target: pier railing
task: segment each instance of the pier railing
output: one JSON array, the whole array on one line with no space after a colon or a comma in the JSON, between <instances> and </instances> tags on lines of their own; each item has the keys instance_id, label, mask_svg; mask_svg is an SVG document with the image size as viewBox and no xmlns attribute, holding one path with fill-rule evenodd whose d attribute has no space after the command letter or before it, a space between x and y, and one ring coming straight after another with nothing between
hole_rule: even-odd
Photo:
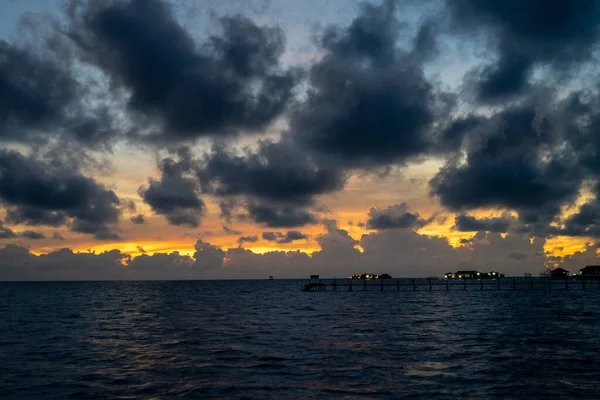
<instances>
[{"instance_id":1,"label":"pier railing","mask_svg":"<svg viewBox=\"0 0 600 400\"><path fill-rule=\"evenodd\" d=\"M569 278L565 279L527 278L507 277L509 278L487 279L383 279L368 280L346 279L322 279L317 282L310 282L302 287L302 291L382 291L386 290L405 291L430 291L505 290L539 290L544 291L577 289L578 290L593 289L600 290L600 280L585 280Z\"/></svg>"}]
</instances>

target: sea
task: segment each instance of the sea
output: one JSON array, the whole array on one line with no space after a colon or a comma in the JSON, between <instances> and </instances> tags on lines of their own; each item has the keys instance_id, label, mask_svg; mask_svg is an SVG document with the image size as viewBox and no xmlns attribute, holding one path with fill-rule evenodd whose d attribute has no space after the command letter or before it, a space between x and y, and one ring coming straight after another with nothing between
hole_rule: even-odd
<instances>
[{"instance_id":1,"label":"sea","mask_svg":"<svg viewBox=\"0 0 600 400\"><path fill-rule=\"evenodd\" d=\"M475 399L499 399L600 398L600 289L595 285L582 290L480 290L476 285L466 290L372 290L301 292L303 280L262 280L226 281L62 282L0 283L0 399L368 399L372 398Z\"/></svg>"}]
</instances>

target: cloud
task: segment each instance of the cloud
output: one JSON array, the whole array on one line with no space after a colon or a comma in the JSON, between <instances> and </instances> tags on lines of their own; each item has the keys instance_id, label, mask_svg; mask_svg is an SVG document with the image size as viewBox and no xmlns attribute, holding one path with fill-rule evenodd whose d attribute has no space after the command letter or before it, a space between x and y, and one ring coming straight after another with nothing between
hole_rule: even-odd
<instances>
[{"instance_id":1,"label":"cloud","mask_svg":"<svg viewBox=\"0 0 600 400\"><path fill-rule=\"evenodd\" d=\"M294 207L286 206L281 207L275 206L256 204L248 204L248 217L257 223L268 227L277 228L304 226L310 224L315 224L318 222L317 218L314 214L302 209L298 209Z\"/></svg>"},{"instance_id":2,"label":"cloud","mask_svg":"<svg viewBox=\"0 0 600 400\"><path fill-rule=\"evenodd\" d=\"M542 269L546 259L543 251L544 239L531 240L527 235L509 234L502 238L501 234L480 232L468 244L454 249L445 238L422 235L408 229L385 230L363 235L360 240L353 239L333 221L327 220L325 233L316 238L321 249L310 255L297 251L273 251L259 255L241 247L225 250L201 240L196 243L194 257L184 256L177 252L168 253L142 254L133 258L114 250L102 253L75 253L68 248L41 255L34 255L24 247L9 245L0 249L0 280L59 280L122 279L195 279L264 278L270 275L285 278L305 278L314 273L329 277L344 277L357 272L368 271L388 273L395 277L419 277L435 275L439 276L448 271L459 269L495 270L511 276L522 276L523 272L537 273ZM589 263L593 263L594 257L586 256ZM357 248L358 244L363 250L362 254Z\"/></svg>"},{"instance_id":3,"label":"cloud","mask_svg":"<svg viewBox=\"0 0 600 400\"><path fill-rule=\"evenodd\" d=\"M598 265L600 260L598 254L598 244L592 244L588 243L583 251L577 251L572 254L564 256L562 259L559 257L553 257L553 261L557 262L561 268L563 268L573 273L578 273L580 269L581 269L588 265Z\"/></svg>"},{"instance_id":4,"label":"cloud","mask_svg":"<svg viewBox=\"0 0 600 400\"><path fill-rule=\"evenodd\" d=\"M131 222L138 225L140 224L144 224L146 221L144 215L140 214L138 214L130 218Z\"/></svg>"},{"instance_id":5,"label":"cloud","mask_svg":"<svg viewBox=\"0 0 600 400\"><path fill-rule=\"evenodd\" d=\"M156 214L164 215L171 225L184 225L196 228L205 212L205 203L200 197L199 183L194 175L192 155L189 148L183 147L177 151L177 161L172 157L167 157L161 160L159 166L161 173L160 180L149 178L147 186L141 186L138 191L144 202L148 204Z\"/></svg>"},{"instance_id":6,"label":"cloud","mask_svg":"<svg viewBox=\"0 0 600 400\"><path fill-rule=\"evenodd\" d=\"M267 231L262 233L262 238L265 240L278 243L279 244L283 244L292 243L295 241L308 239L308 236L299 231L288 231L284 234L279 232L271 232Z\"/></svg>"},{"instance_id":7,"label":"cloud","mask_svg":"<svg viewBox=\"0 0 600 400\"><path fill-rule=\"evenodd\" d=\"M21 224L33 226L41 225L57 227L65 225L67 221L67 215L62 212L56 212L48 211L34 207L30 207L25 205L26 206L18 206L7 210L7 214L5 220L10 224Z\"/></svg>"},{"instance_id":8,"label":"cloud","mask_svg":"<svg viewBox=\"0 0 600 400\"><path fill-rule=\"evenodd\" d=\"M402 164L434 151L437 145L429 133L435 119L443 115L453 106L453 96L441 93L425 78L422 65L397 46L400 24L397 18L398 12L394 1L385 1L380 6L365 4L356 18L346 27L329 27L320 38L320 44L326 52L325 56L310 68L308 83L310 88L307 99L290 116L291 133L299 144L328 162L348 168L385 166L391 163Z\"/></svg>"},{"instance_id":9,"label":"cloud","mask_svg":"<svg viewBox=\"0 0 600 400\"><path fill-rule=\"evenodd\" d=\"M524 93L531 86L531 80L535 67L545 65L560 73L576 68L583 62L590 60L594 51L597 47L600 33L600 5L593 1L566 2L559 0L536 0L524 2L467 0L445 1L452 15L454 28L472 37L474 33L483 32L489 36L490 47L495 50L496 56L493 61L471 72L468 81L475 89L478 99L485 102L506 100L512 96Z\"/></svg>"},{"instance_id":10,"label":"cloud","mask_svg":"<svg viewBox=\"0 0 600 400\"><path fill-rule=\"evenodd\" d=\"M459 231L467 232L485 231L503 233L507 232L516 221L516 219L508 214L506 214L500 217L486 218L476 218L463 212L455 217L455 229Z\"/></svg>"},{"instance_id":11,"label":"cloud","mask_svg":"<svg viewBox=\"0 0 600 400\"><path fill-rule=\"evenodd\" d=\"M0 221L0 239L9 239L16 238L17 236L13 230L8 227L3 226L3 225Z\"/></svg>"},{"instance_id":12,"label":"cloud","mask_svg":"<svg viewBox=\"0 0 600 400\"><path fill-rule=\"evenodd\" d=\"M554 115L543 112L543 108L527 103L517 106L505 108L491 115L466 134L466 159L462 162L452 159L430 180L431 193L439 198L441 204L454 211L482 208L503 208L517 211L522 222L526 224L544 223L547 227L559 214L562 205L572 202L578 195L584 174L573 148L562 136L561 122L556 120Z\"/></svg>"},{"instance_id":13,"label":"cloud","mask_svg":"<svg viewBox=\"0 0 600 400\"><path fill-rule=\"evenodd\" d=\"M577 212L566 218L563 222L564 226L559 232L561 235L572 236L600 237L600 205L597 199L596 200L581 205Z\"/></svg>"},{"instance_id":14,"label":"cloud","mask_svg":"<svg viewBox=\"0 0 600 400\"><path fill-rule=\"evenodd\" d=\"M254 243L258 241L258 236L242 236L238 238L237 242L241 245L244 243Z\"/></svg>"},{"instance_id":15,"label":"cloud","mask_svg":"<svg viewBox=\"0 0 600 400\"><path fill-rule=\"evenodd\" d=\"M376 230L403 228L417 229L426 225L427 221L420 216L419 213L412 213L408 212L408 206L404 201L403 203L389 206L384 209L372 208L369 211L369 218L366 224L367 229L378 229Z\"/></svg>"},{"instance_id":16,"label":"cloud","mask_svg":"<svg viewBox=\"0 0 600 400\"><path fill-rule=\"evenodd\" d=\"M74 140L80 145L93 146L97 149L108 147L109 139L115 135L110 112L101 101L90 103L85 101L89 84L76 78L74 56L68 39L61 34L58 21L47 15L36 15L32 13L21 17L20 46L14 45L0 39L0 127L0 141L29 144L34 143L39 144L48 143L58 139L67 142ZM37 41L27 40L27 38L40 37Z\"/></svg>"},{"instance_id":17,"label":"cloud","mask_svg":"<svg viewBox=\"0 0 600 400\"><path fill-rule=\"evenodd\" d=\"M199 168L198 173L204 192L226 197L233 196L243 196L273 202L291 203L299 205L312 204L314 196L334 192L343 188L347 176L336 169L331 169L319 166L305 153L301 152L291 143L285 141L275 142L265 140L259 142L258 147L254 152L247 150L241 155L228 150L220 146L214 146L209 154L205 154L204 159Z\"/></svg>"},{"instance_id":18,"label":"cloud","mask_svg":"<svg viewBox=\"0 0 600 400\"><path fill-rule=\"evenodd\" d=\"M8 208L7 221L29 225L42 225L59 226L59 223L66 224L69 217L69 228L75 232L93 234L97 239L119 238L109 225L118 223L121 212L119 199L115 193L94 180L69 169L59 162L46 161L24 156L16 151L0 150L0 202Z\"/></svg>"},{"instance_id":19,"label":"cloud","mask_svg":"<svg viewBox=\"0 0 600 400\"><path fill-rule=\"evenodd\" d=\"M52 238L55 240L59 240L62 241L66 240L59 232L55 232L52 234Z\"/></svg>"},{"instance_id":20,"label":"cloud","mask_svg":"<svg viewBox=\"0 0 600 400\"><path fill-rule=\"evenodd\" d=\"M24 230L26 231L20 232L19 237L20 237L33 240L38 240L43 239L46 237L43 233L35 231L28 230Z\"/></svg>"},{"instance_id":21,"label":"cloud","mask_svg":"<svg viewBox=\"0 0 600 400\"><path fill-rule=\"evenodd\" d=\"M71 1L68 9L71 21L70 35L84 53L84 61L97 66L109 77L114 87L126 89L130 94L127 107L140 121L159 122L163 127L151 135L153 139L161 141L178 141L197 138L201 136L230 134L240 130L260 130L281 114L290 98L296 82L295 73L283 69L279 62L285 43L283 32L279 28L263 27L242 16L218 17L221 33L210 36L204 44L197 44L176 19L170 6L163 0L133 0L104 3Z\"/></svg>"},{"instance_id":22,"label":"cloud","mask_svg":"<svg viewBox=\"0 0 600 400\"><path fill-rule=\"evenodd\" d=\"M227 235L241 235L242 233L243 232L227 227L229 226L223 226L222 229L223 233Z\"/></svg>"}]
</instances>

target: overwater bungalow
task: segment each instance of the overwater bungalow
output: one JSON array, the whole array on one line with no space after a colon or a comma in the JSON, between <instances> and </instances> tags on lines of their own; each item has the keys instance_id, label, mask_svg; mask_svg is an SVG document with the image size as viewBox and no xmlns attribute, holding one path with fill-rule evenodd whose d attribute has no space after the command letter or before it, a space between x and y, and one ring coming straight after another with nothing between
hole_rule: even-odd
<instances>
[{"instance_id":1,"label":"overwater bungalow","mask_svg":"<svg viewBox=\"0 0 600 400\"><path fill-rule=\"evenodd\" d=\"M600 279L600 265L589 265L591 266L587 266L584 268L579 270L579 277L583 279L593 279L597 280Z\"/></svg>"},{"instance_id":2,"label":"overwater bungalow","mask_svg":"<svg viewBox=\"0 0 600 400\"><path fill-rule=\"evenodd\" d=\"M550 271L550 278L553 279L563 279L568 278L568 277L570 273L569 271L562 268L556 268Z\"/></svg>"},{"instance_id":3,"label":"overwater bungalow","mask_svg":"<svg viewBox=\"0 0 600 400\"><path fill-rule=\"evenodd\" d=\"M493 271L487 272L481 272L473 270L461 270L456 272L449 272L444 275L444 279L493 279L502 278L506 275Z\"/></svg>"},{"instance_id":4,"label":"overwater bungalow","mask_svg":"<svg viewBox=\"0 0 600 400\"><path fill-rule=\"evenodd\" d=\"M369 273L364 273L360 274L354 274L348 277L350 279L359 279L363 280L380 279L389 279L393 278L388 274L384 274L386 273L380 275Z\"/></svg>"}]
</instances>

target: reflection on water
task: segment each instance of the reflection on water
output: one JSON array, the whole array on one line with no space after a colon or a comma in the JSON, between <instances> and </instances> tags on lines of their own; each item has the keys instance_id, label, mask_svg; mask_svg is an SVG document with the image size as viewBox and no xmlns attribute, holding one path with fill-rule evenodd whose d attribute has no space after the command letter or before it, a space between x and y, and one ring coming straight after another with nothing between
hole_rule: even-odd
<instances>
[{"instance_id":1,"label":"reflection on water","mask_svg":"<svg viewBox=\"0 0 600 400\"><path fill-rule=\"evenodd\" d=\"M394 292L300 292L300 281L264 281L176 282L16 283L0 285L0 398L203 398L362 398L374 396L392 398L416 396L426 398L530 398L567 397L596 398L600 371L600 290L540 292L518 291Z\"/></svg>"}]
</instances>

